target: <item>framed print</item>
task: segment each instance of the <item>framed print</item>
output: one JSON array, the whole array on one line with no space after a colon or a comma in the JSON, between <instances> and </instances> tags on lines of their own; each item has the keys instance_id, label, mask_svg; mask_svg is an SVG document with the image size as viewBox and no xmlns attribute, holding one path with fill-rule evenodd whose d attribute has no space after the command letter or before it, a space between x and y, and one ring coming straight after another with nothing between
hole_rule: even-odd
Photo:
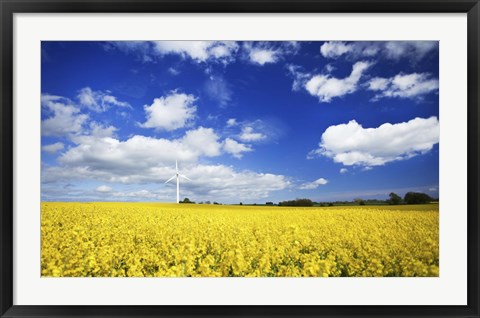
<instances>
[{"instance_id":1,"label":"framed print","mask_svg":"<svg viewBox=\"0 0 480 318\"><path fill-rule=\"evenodd\" d=\"M478 235L479 1L319 1L297 2L193 1L189 2L155 1L1 1L2 185L1 200L1 317L137 316L419 316L479 317Z\"/></svg>"}]
</instances>

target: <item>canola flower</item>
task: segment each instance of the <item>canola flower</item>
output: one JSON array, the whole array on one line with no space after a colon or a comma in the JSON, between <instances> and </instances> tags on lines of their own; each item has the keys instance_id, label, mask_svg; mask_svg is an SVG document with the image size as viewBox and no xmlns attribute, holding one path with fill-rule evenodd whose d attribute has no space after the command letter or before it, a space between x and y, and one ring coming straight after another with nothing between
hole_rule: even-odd
<instances>
[{"instance_id":1,"label":"canola flower","mask_svg":"<svg viewBox=\"0 0 480 318\"><path fill-rule=\"evenodd\" d=\"M390 277L439 276L439 216L437 204L410 206L316 207L304 208L282 207L168 204L148 203L62 203L44 202L41 206L41 273L43 277L285 277Z\"/></svg>"}]
</instances>

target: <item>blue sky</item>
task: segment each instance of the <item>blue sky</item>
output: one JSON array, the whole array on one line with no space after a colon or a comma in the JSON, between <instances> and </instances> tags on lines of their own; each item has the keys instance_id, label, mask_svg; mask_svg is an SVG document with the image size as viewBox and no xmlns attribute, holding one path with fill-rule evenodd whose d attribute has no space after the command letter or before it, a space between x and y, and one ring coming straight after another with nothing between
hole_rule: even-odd
<instances>
[{"instance_id":1,"label":"blue sky","mask_svg":"<svg viewBox=\"0 0 480 318\"><path fill-rule=\"evenodd\" d=\"M178 160L180 171L192 180L181 180L181 198L187 197L194 201L216 201L224 203L260 203L298 198L326 201L378 198L385 200L392 191L402 195L409 191L421 191L437 198L439 177L439 95L438 43L432 41L396 42L269 42L191 41L57 42L42 42L42 201L175 201L175 183L163 183L175 173L175 160Z\"/></svg>"}]
</instances>

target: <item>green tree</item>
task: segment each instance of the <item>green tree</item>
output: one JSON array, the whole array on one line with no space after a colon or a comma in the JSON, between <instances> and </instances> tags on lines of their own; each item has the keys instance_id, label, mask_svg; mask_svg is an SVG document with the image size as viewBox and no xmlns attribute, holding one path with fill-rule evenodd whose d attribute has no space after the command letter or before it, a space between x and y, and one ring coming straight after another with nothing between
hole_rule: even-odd
<instances>
[{"instance_id":1,"label":"green tree","mask_svg":"<svg viewBox=\"0 0 480 318\"><path fill-rule=\"evenodd\" d=\"M432 201L432 198L426 194L425 193L409 192L407 194L406 192L404 199L405 203L410 204L423 204L428 203Z\"/></svg>"},{"instance_id":2,"label":"green tree","mask_svg":"<svg viewBox=\"0 0 480 318\"><path fill-rule=\"evenodd\" d=\"M186 203L191 204L196 203L192 201L188 198L184 198L182 202L181 200L180 203Z\"/></svg>"},{"instance_id":3,"label":"green tree","mask_svg":"<svg viewBox=\"0 0 480 318\"><path fill-rule=\"evenodd\" d=\"M391 205L397 205L401 203L402 199L400 196L395 193L391 192L389 195L389 199L386 201Z\"/></svg>"},{"instance_id":4,"label":"green tree","mask_svg":"<svg viewBox=\"0 0 480 318\"><path fill-rule=\"evenodd\" d=\"M365 205L365 200L364 200L361 198L357 198L353 200L355 201L354 202L360 205Z\"/></svg>"}]
</instances>

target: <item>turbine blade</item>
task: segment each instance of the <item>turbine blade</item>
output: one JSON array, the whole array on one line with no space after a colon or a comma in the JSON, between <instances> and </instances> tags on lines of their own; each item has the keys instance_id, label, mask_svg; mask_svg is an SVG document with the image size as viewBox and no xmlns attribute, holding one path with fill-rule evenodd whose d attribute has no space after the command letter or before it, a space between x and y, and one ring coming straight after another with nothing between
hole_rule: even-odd
<instances>
[{"instance_id":1,"label":"turbine blade","mask_svg":"<svg viewBox=\"0 0 480 318\"><path fill-rule=\"evenodd\" d=\"M186 179L187 180L192 181L192 180L184 175L180 174L178 175Z\"/></svg>"},{"instance_id":2,"label":"turbine blade","mask_svg":"<svg viewBox=\"0 0 480 318\"><path fill-rule=\"evenodd\" d=\"M174 176L167 180L165 183L167 183L174 179L176 176L175 174Z\"/></svg>"}]
</instances>

